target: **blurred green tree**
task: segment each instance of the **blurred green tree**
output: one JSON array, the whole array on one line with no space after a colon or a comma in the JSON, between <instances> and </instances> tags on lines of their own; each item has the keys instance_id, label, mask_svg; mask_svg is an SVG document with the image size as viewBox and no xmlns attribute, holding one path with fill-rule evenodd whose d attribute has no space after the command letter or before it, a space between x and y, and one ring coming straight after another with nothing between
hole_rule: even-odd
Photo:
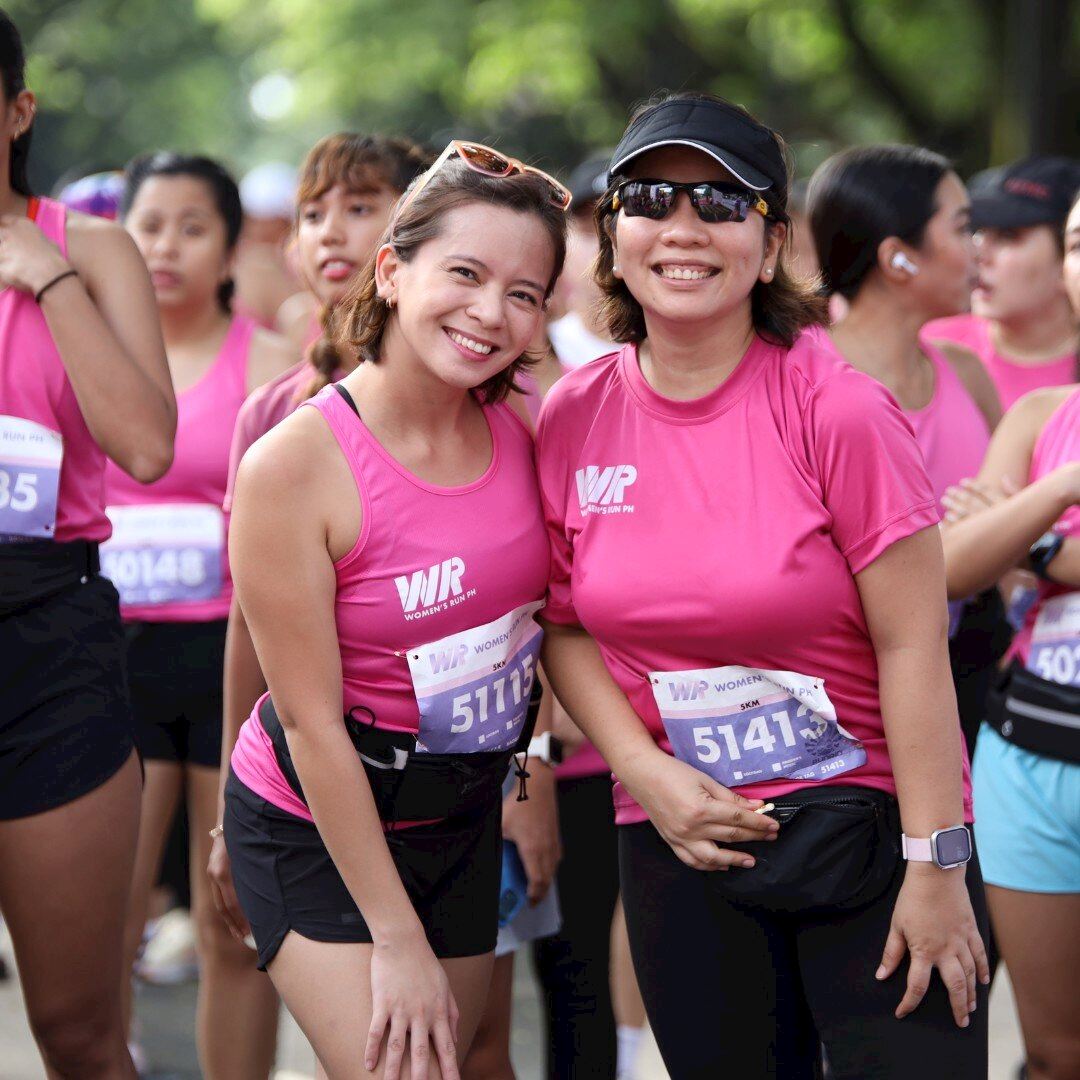
<instances>
[{"instance_id":1,"label":"blurred green tree","mask_svg":"<svg viewBox=\"0 0 1080 1080\"><path fill-rule=\"evenodd\" d=\"M26 35L33 83L42 105L35 157L38 175L47 178L121 162L139 150L165 144L219 154L239 167L272 154L295 160L315 138L337 127L401 131L439 143L451 133L490 138L558 168L617 138L631 106L660 88L709 88L748 105L789 137L803 175L840 144L883 139L914 141L942 149L968 171L1035 149L1080 153L1080 11L1068 0L740 0L212 0L9 0L9 10Z\"/></svg>"}]
</instances>

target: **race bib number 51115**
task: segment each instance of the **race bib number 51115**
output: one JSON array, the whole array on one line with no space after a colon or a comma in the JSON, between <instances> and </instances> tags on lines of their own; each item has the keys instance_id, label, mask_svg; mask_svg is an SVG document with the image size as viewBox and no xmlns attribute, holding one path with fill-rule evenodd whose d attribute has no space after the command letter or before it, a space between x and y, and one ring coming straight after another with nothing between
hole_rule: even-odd
<instances>
[{"instance_id":1,"label":"race bib number 51115","mask_svg":"<svg viewBox=\"0 0 1080 1080\"><path fill-rule=\"evenodd\" d=\"M732 787L773 780L822 780L865 765L866 749L840 726L822 680L791 672L729 666L677 672L652 672L648 678L675 756L703 771L725 786Z\"/></svg>"}]
</instances>

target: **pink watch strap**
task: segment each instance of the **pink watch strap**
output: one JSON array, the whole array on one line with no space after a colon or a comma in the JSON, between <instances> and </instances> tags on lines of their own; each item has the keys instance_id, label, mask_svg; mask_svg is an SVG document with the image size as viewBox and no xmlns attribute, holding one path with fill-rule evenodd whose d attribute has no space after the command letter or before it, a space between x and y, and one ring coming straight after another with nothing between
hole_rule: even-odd
<instances>
[{"instance_id":1,"label":"pink watch strap","mask_svg":"<svg viewBox=\"0 0 1080 1080\"><path fill-rule=\"evenodd\" d=\"M932 844L930 838L911 838L902 833L902 850L903 858L908 861L933 862Z\"/></svg>"}]
</instances>

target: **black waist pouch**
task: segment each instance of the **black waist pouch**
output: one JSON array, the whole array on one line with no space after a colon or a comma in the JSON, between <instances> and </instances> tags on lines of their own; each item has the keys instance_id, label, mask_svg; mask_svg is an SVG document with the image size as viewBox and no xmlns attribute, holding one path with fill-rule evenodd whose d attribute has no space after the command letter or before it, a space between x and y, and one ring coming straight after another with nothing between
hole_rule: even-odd
<instances>
[{"instance_id":1,"label":"black waist pouch","mask_svg":"<svg viewBox=\"0 0 1080 1080\"><path fill-rule=\"evenodd\" d=\"M861 907L879 898L889 886L900 865L900 823L897 799L889 794L864 787L827 787L802 790L773 800L776 808L770 814L781 823L778 840L720 845L753 855L757 864L752 868L710 873L707 878L726 900L779 913L797 913L820 909L846 910Z\"/></svg>"},{"instance_id":2,"label":"black waist pouch","mask_svg":"<svg viewBox=\"0 0 1080 1080\"><path fill-rule=\"evenodd\" d=\"M390 822L438 819L468 814L500 800L507 772L514 755L526 753L534 729L543 690L538 679L534 679L528 710L518 741L510 750L461 754L416 753L416 736L375 728L372 723L355 715L365 711L359 706L344 717L345 726L355 749L364 766L381 820ZM271 742L279 767L293 791L307 804L273 700L267 697L259 708L259 719ZM525 782L528 775L521 766L517 771L521 784L519 799L527 798Z\"/></svg>"},{"instance_id":3,"label":"black waist pouch","mask_svg":"<svg viewBox=\"0 0 1080 1080\"><path fill-rule=\"evenodd\" d=\"M1071 763L1080 763L1080 689L1046 680L1017 663L1013 663L1006 671L988 696L986 715L987 722L1006 740L1035 753Z\"/></svg>"},{"instance_id":4,"label":"black waist pouch","mask_svg":"<svg viewBox=\"0 0 1080 1080\"><path fill-rule=\"evenodd\" d=\"M99 573L98 544L85 541L61 543L48 540L12 543L0 543L0 617L10 615L40 602Z\"/></svg>"}]
</instances>

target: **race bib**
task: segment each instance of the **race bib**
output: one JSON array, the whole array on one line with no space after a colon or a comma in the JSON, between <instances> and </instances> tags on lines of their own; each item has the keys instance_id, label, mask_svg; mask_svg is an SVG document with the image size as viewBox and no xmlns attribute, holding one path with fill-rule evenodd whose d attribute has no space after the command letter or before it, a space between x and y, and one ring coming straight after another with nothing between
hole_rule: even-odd
<instances>
[{"instance_id":1,"label":"race bib","mask_svg":"<svg viewBox=\"0 0 1080 1080\"><path fill-rule=\"evenodd\" d=\"M544 605L539 601L518 608L492 622L407 651L407 657L420 714L417 751L452 754L507 750L516 744L526 717L543 632L532 616Z\"/></svg>"},{"instance_id":2,"label":"race bib","mask_svg":"<svg viewBox=\"0 0 1080 1080\"><path fill-rule=\"evenodd\" d=\"M1041 606L1034 625L1027 664L1028 669L1042 678L1066 686L1080 687L1080 592L1071 592L1045 600Z\"/></svg>"},{"instance_id":3,"label":"race bib","mask_svg":"<svg viewBox=\"0 0 1080 1080\"><path fill-rule=\"evenodd\" d=\"M223 584L222 559L225 540L224 517L220 508L210 504L162 504L108 507L106 512L113 526L112 537L100 549L102 573L113 581L124 605L152 605L212 600L220 596Z\"/></svg>"},{"instance_id":4,"label":"race bib","mask_svg":"<svg viewBox=\"0 0 1080 1080\"><path fill-rule=\"evenodd\" d=\"M60 475L63 455L63 440L59 433L27 419L0 414L0 542L24 542L31 539L52 539L55 533Z\"/></svg>"},{"instance_id":5,"label":"race bib","mask_svg":"<svg viewBox=\"0 0 1080 1080\"><path fill-rule=\"evenodd\" d=\"M651 672L648 678L675 756L729 787L779 779L817 781L856 769L867 762L865 748L842 729L822 681L791 672L728 666L718 668L676 672Z\"/></svg>"}]
</instances>

